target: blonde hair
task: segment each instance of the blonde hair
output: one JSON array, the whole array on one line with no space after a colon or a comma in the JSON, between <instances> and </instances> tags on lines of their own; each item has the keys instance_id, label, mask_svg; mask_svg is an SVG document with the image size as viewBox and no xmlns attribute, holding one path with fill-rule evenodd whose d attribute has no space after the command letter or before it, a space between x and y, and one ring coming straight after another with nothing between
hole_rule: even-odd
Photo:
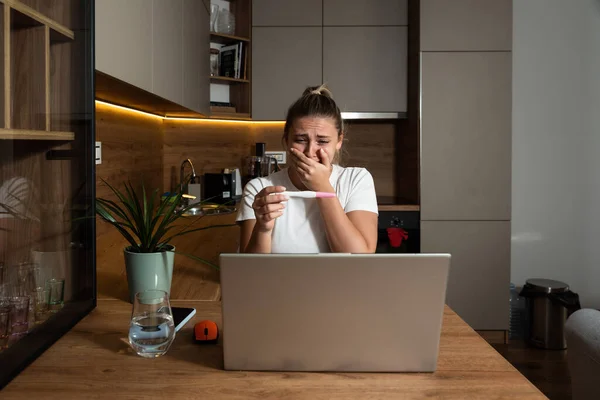
<instances>
[{"instance_id":1,"label":"blonde hair","mask_svg":"<svg viewBox=\"0 0 600 400\"><path fill-rule=\"evenodd\" d=\"M292 125L297 120L304 117L318 117L331 118L334 122L338 135L338 139L344 132L344 124L340 110L333 98L332 92L327 88L325 84L318 86L307 87L304 91L301 97L296 100L288 109L282 140L287 142ZM333 162L338 163L341 157L337 150Z\"/></svg>"}]
</instances>

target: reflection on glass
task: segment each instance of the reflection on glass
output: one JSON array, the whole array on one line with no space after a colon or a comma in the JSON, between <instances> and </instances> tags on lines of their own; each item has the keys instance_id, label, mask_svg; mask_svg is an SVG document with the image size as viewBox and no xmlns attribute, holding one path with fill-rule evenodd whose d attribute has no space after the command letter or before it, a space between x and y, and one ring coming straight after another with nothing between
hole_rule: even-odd
<instances>
[{"instance_id":1,"label":"reflection on glass","mask_svg":"<svg viewBox=\"0 0 600 400\"><path fill-rule=\"evenodd\" d=\"M50 312L55 313L59 311L63 307L64 301L64 279L57 279L53 278L46 282L46 289L48 293L48 307Z\"/></svg>"},{"instance_id":2,"label":"reflection on glass","mask_svg":"<svg viewBox=\"0 0 600 400\"><path fill-rule=\"evenodd\" d=\"M34 319L36 324L43 322L47 318L49 309L48 305L49 297L48 295L49 293L47 289L37 287L32 293L32 299L34 303Z\"/></svg>"},{"instance_id":3,"label":"reflection on glass","mask_svg":"<svg viewBox=\"0 0 600 400\"><path fill-rule=\"evenodd\" d=\"M7 106L0 113L0 265L0 297L20 297L29 299L27 310L8 305L10 315L20 311L18 329L28 333L13 335L9 331L9 346L18 345L0 354L0 386L19 373L23 366L39 355L94 306L95 291L94 216L95 179L94 168L94 123L95 119L93 51L93 3L76 0L3 2L0 13L14 21L4 26L4 34L12 45L0 50L10 69L2 71L8 80L5 86L19 89L5 91ZM45 282L54 279L60 282L53 290L55 314L45 310L50 294ZM24 14L20 3L26 3L39 18L33 24L30 16ZM46 68L30 61L47 59ZM19 51L10 51L14 46Z\"/></svg>"},{"instance_id":4,"label":"reflection on glass","mask_svg":"<svg viewBox=\"0 0 600 400\"><path fill-rule=\"evenodd\" d=\"M30 298L29 296L17 296L9 298L9 304L10 308L9 313L9 322L10 326L9 345L29 332L29 320Z\"/></svg>"},{"instance_id":5,"label":"reflection on glass","mask_svg":"<svg viewBox=\"0 0 600 400\"><path fill-rule=\"evenodd\" d=\"M0 298L0 351L7 347L8 343L8 336L10 332L10 318L9 320L10 314L10 304L8 298Z\"/></svg>"}]
</instances>

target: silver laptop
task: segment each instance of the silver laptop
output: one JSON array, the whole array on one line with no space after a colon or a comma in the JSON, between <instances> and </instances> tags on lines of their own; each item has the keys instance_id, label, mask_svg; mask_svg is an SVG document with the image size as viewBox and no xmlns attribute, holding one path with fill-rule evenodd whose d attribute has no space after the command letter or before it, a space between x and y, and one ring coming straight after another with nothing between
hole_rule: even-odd
<instances>
[{"instance_id":1,"label":"silver laptop","mask_svg":"<svg viewBox=\"0 0 600 400\"><path fill-rule=\"evenodd\" d=\"M222 300L224 368L230 370L293 371L417 372L430 372L436 369L450 259L450 254L335 254L224 254L220 256Z\"/></svg>"}]
</instances>

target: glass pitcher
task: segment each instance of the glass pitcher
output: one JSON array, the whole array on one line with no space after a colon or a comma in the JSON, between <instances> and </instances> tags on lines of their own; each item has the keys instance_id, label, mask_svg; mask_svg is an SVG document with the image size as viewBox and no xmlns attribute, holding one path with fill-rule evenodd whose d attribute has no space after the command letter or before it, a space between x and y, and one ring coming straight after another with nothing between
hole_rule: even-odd
<instances>
[{"instance_id":1,"label":"glass pitcher","mask_svg":"<svg viewBox=\"0 0 600 400\"><path fill-rule=\"evenodd\" d=\"M261 175L259 176L267 176L271 174L272 173L279 171L279 167L276 158L269 156L263 156L260 163L261 167Z\"/></svg>"},{"instance_id":2,"label":"glass pitcher","mask_svg":"<svg viewBox=\"0 0 600 400\"><path fill-rule=\"evenodd\" d=\"M245 163L244 180L244 185L250 180L254 178L267 176L274 172L278 172L279 168L277 161L274 157L268 156L252 156L248 157Z\"/></svg>"}]
</instances>

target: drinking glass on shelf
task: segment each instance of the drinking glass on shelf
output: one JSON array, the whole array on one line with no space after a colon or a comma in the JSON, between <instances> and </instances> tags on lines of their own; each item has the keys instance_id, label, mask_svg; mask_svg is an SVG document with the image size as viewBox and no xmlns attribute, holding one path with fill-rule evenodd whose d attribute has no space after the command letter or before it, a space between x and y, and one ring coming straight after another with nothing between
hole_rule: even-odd
<instances>
[{"instance_id":1,"label":"drinking glass on shelf","mask_svg":"<svg viewBox=\"0 0 600 400\"><path fill-rule=\"evenodd\" d=\"M8 346L8 339L10 331L10 303L8 298L0 298L0 351Z\"/></svg>"},{"instance_id":2,"label":"drinking glass on shelf","mask_svg":"<svg viewBox=\"0 0 600 400\"><path fill-rule=\"evenodd\" d=\"M175 330L173 318L168 295L165 291L157 290L150 290L136 293L134 301L129 331L129 341L134 351L139 355L146 358L153 358L161 356L167 352L175 337Z\"/></svg>"},{"instance_id":3,"label":"drinking glass on shelf","mask_svg":"<svg viewBox=\"0 0 600 400\"><path fill-rule=\"evenodd\" d=\"M32 300L34 304L34 319L36 324L43 322L48 316L48 292L46 289L38 287L32 293Z\"/></svg>"},{"instance_id":4,"label":"drinking glass on shelf","mask_svg":"<svg viewBox=\"0 0 600 400\"><path fill-rule=\"evenodd\" d=\"M233 13L226 9L221 9L218 14L217 22L217 32L230 35L235 35L235 17Z\"/></svg>"},{"instance_id":5,"label":"drinking glass on shelf","mask_svg":"<svg viewBox=\"0 0 600 400\"><path fill-rule=\"evenodd\" d=\"M16 341L29 332L29 316L30 296L15 296L9 298L10 309L9 313L10 335L9 342L13 342Z\"/></svg>"},{"instance_id":6,"label":"drinking glass on shelf","mask_svg":"<svg viewBox=\"0 0 600 400\"><path fill-rule=\"evenodd\" d=\"M211 31L216 32L217 28L216 23L218 16L219 10L219 6L211 3L210 10L210 29Z\"/></svg>"},{"instance_id":7,"label":"drinking glass on shelf","mask_svg":"<svg viewBox=\"0 0 600 400\"><path fill-rule=\"evenodd\" d=\"M17 295L22 296L28 295L30 291L34 289L35 285L34 281L35 269L36 265L31 263L24 262L20 263L16 266L17 276Z\"/></svg>"},{"instance_id":8,"label":"drinking glass on shelf","mask_svg":"<svg viewBox=\"0 0 600 400\"><path fill-rule=\"evenodd\" d=\"M64 289L65 279L59 279L53 278L46 281L45 289L47 290L48 294L48 308L51 313L55 313L59 311L63 306L64 302Z\"/></svg>"},{"instance_id":9,"label":"drinking glass on shelf","mask_svg":"<svg viewBox=\"0 0 600 400\"><path fill-rule=\"evenodd\" d=\"M219 74L219 50L217 49L211 48L210 51L210 64L211 76L218 76Z\"/></svg>"}]
</instances>

